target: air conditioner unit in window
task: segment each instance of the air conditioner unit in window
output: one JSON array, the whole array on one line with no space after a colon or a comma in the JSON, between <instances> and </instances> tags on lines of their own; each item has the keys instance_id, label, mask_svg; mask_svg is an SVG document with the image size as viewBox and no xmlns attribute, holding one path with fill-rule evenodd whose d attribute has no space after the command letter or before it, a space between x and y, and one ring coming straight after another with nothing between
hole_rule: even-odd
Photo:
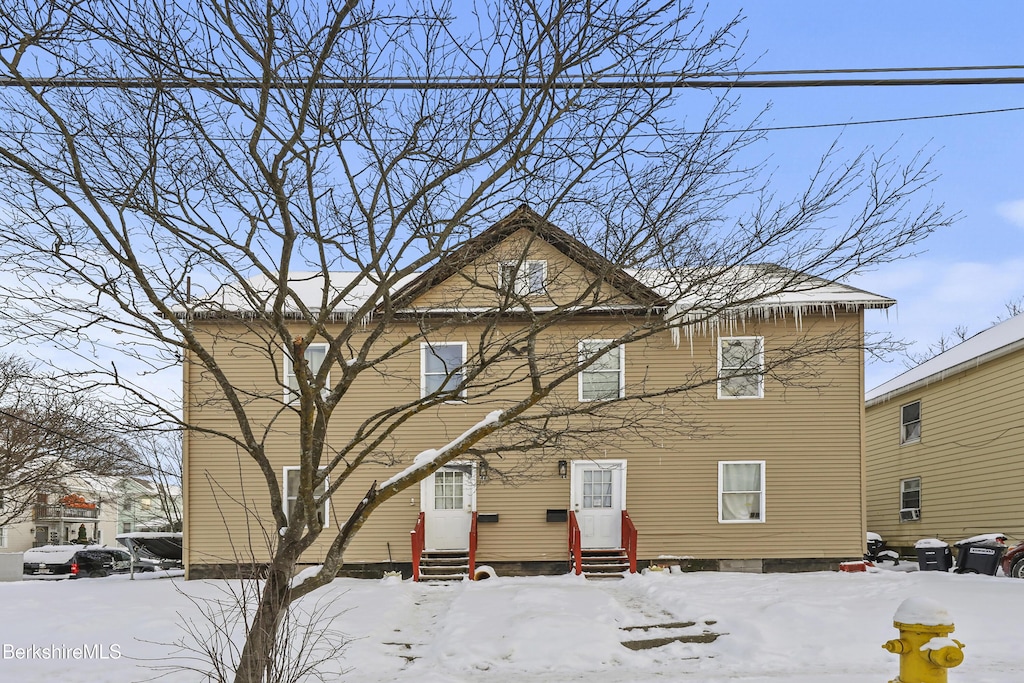
<instances>
[{"instance_id":1,"label":"air conditioner unit in window","mask_svg":"<svg viewBox=\"0 0 1024 683\"><path fill-rule=\"evenodd\" d=\"M905 508L900 510L900 522L915 521L920 519L920 508Z\"/></svg>"}]
</instances>

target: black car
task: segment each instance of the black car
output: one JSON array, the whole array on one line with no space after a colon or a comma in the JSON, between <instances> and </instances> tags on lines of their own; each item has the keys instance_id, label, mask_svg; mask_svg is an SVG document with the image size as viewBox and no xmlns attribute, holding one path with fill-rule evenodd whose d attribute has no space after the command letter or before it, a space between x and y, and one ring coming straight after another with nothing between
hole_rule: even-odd
<instances>
[{"instance_id":1,"label":"black car","mask_svg":"<svg viewBox=\"0 0 1024 683\"><path fill-rule=\"evenodd\" d=\"M63 545L59 546L44 546L25 551L23 561L23 575L39 578L50 578L104 577L116 573L125 573L131 570L131 557L128 552L120 549L100 546L86 546Z\"/></svg>"}]
</instances>

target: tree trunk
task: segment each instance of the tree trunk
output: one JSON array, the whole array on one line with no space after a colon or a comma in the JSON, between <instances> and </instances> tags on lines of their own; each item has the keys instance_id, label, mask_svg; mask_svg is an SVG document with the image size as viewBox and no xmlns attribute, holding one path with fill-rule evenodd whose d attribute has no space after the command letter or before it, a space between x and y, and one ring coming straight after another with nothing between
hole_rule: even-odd
<instances>
[{"instance_id":1,"label":"tree trunk","mask_svg":"<svg viewBox=\"0 0 1024 683\"><path fill-rule=\"evenodd\" d=\"M234 683L263 683L266 671L275 655L276 641L280 625L290 605L291 599L290 582L294 572L296 558L279 550L268 570L268 574L256 612L247 632L246 639L235 674Z\"/></svg>"}]
</instances>

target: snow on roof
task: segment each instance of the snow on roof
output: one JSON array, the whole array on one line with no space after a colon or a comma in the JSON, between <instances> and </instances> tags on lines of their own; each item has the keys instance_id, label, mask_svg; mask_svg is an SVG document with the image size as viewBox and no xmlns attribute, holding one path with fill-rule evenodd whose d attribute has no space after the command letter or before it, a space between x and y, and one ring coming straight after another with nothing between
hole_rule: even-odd
<instances>
[{"instance_id":1,"label":"snow on roof","mask_svg":"<svg viewBox=\"0 0 1024 683\"><path fill-rule=\"evenodd\" d=\"M676 310L702 309L706 303L715 308L727 307L741 309L764 315L793 313L798 320L803 311L814 310L830 313L839 308L887 308L895 304L895 300L842 284L796 273L776 266L754 265L738 267L709 278L708 284L686 291L686 275L658 269L626 271L635 279L675 303ZM295 272L289 279L289 285L298 299L314 309L318 307L326 284L334 295L345 294L335 310L337 316L343 318L357 311L377 289L377 283L356 272ZM268 277L260 275L247 280L248 295L239 284L225 284L194 311L198 316L208 313L253 311L257 303L266 305L277 290L276 284ZM397 291L421 274L413 272L397 281L392 291ZM294 301L287 301L286 312L298 313ZM785 289L783 293L764 296L761 292L776 292L781 287ZM721 302L715 302L714 290L720 291ZM736 301L750 301L740 306L729 305Z\"/></svg>"},{"instance_id":2,"label":"snow on roof","mask_svg":"<svg viewBox=\"0 0 1024 683\"><path fill-rule=\"evenodd\" d=\"M292 272L287 283L299 301L312 308L317 309L327 285L333 296L343 295L340 303L335 308L337 315L343 317L357 311L377 289L378 285L359 272L331 272L326 274L319 272ZM245 290L237 283L222 284L213 295L197 307L196 314L201 315L205 312L219 313L224 311L237 312L253 311L257 302L267 306L277 291L278 284L264 274L247 279ZM398 280L392 291L395 291L420 274L412 273ZM293 299L285 302L285 311L289 313L299 313Z\"/></svg>"},{"instance_id":3,"label":"snow on roof","mask_svg":"<svg viewBox=\"0 0 1024 683\"><path fill-rule=\"evenodd\" d=\"M950 376L1013 352L1024 347L1024 314L1020 314L975 335L913 368L867 392L866 399L868 406L891 399L899 395L944 379Z\"/></svg>"}]
</instances>

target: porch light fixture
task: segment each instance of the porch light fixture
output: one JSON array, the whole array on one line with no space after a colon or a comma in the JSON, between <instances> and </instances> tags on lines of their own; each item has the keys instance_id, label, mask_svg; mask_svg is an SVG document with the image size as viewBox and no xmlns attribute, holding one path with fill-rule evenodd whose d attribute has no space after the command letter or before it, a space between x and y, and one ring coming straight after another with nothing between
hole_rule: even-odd
<instances>
[{"instance_id":1,"label":"porch light fixture","mask_svg":"<svg viewBox=\"0 0 1024 683\"><path fill-rule=\"evenodd\" d=\"M567 460L558 460L558 471L559 477L564 479L567 478L568 468L568 464Z\"/></svg>"},{"instance_id":2,"label":"porch light fixture","mask_svg":"<svg viewBox=\"0 0 1024 683\"><path fill-rule=\"evenodd\" d=\"M480 481L487 481L489 474L489 466L487 462L482 460L479 464L478 469L478 477Z\"/></svg>"}]
</instances>

